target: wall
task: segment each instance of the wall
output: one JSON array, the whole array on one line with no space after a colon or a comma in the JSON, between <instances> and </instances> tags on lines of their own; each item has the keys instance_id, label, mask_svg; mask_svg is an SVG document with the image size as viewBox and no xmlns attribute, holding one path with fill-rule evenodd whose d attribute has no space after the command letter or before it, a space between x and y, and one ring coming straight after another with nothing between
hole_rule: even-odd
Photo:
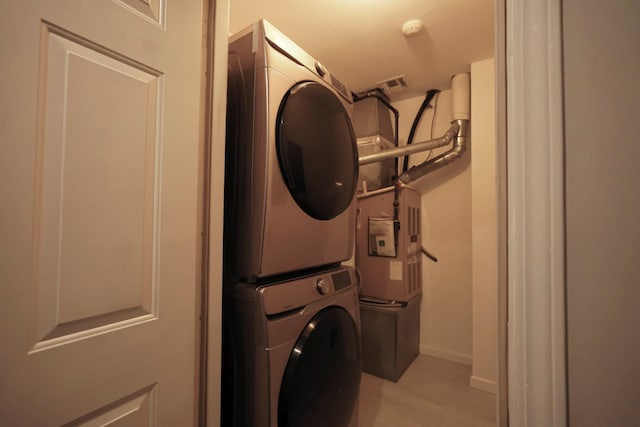
<instances>
[{"instance_id":1,"label":"wall","mask_svg":"<svg viewBox=\"0 0 640 427\"><path fill-rule=\"evenodd\" d=\"M471 385L495 393L497 376L497 313L498 243L495 117L495 84L494 59L472 63L472 115L470 144L464 155L452 164L417 181L413 185L422 193L422 245L440 260L435 263L423 256L423 294L421 320L420 353L472 365ZM444 90L437 97L434 123L434 108L426 109L417 130L413 143L441 136L448 129L451 119L451 90ZM405 144L416 113L424 98L418 97L393 103L400 113L400 145ZM419 153L411 156L410 165L421 163L430 153ZM430 154L434 156L449 148L444 147Z\"/></svg>"},{"instance_id":2,"label":"wall","mask_svg":"<svg viewBox=\"0 0 640 427\"><path fill-rule=\"evenodd\" d=\"M496 132L495 83L494 59L490 59L471 64L471 105L472 113L471 130L473 149L471 153L472 211L471 215L472 229L472 351L473 359L471 385L492 392L496 392L497 370L497 333L498 321L497 317L498 251L498 215L497 172L496 165L497 155Z\"/></svg>"},{"instance_id":3,"label":"wall","mask_svg":"<svg viewBox=\"0 0 640 427\"><path fill-rule=\"evenodd\" d=\"M472 276L471 263L471 154L468 150L462 157L450 165L416 181L414 185L422 195L422 245L438 258L439 262L435 263L423 256L423 291L420 339L420 353L471 365L472 359L471 337L472 333L471 280ZM400 145L405 144L415 115L424 98L418 97L393 103L400 113L399 129ZM438 95L435 122L433 126L433 137L441 136L448 128L451 120L451 90L444 90ZM434 109L428 108L422 118L413 143L430 139ZM410 165L422 162L428 154L420 153L411 156ZM445 147L433 152L433 156L446 149Z\"/></svg>"},{"instance_id":4,"label":"wall","mask_svg":"<svg viewBox=\"0 0 640 427\"><path fill-rule=\"evenodd\" d=\"M592 0L564 0L563 7L566 185L566 261L569 419L571 425L640 425L640 371L638 364L640 357L640 271L638 264L640 249L640 200L638 164L640 147L635 126L640 108L640 57L639 53L640 27L636 24L640 11L640 1L603 2Z\"/></svg>"}]
</instances>

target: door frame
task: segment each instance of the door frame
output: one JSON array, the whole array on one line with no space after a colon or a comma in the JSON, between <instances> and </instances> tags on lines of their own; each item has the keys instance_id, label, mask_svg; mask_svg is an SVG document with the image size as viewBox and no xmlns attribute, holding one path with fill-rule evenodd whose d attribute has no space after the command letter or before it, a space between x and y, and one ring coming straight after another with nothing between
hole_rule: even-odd
<instances>
[{"instance_id":1,"label":"door frame","mask_svg":"<svg viewBox=\"0 0 640 427\"><path fill-rule=\"evenodd\" d=\"M506 216L506 221L501 219L501 262L505 259L502 250L506 249L507 262L501 269L499 292L500 320L499 330L505 330L500 341L500 372L508 364L505 375L501 375L499 390L505 395L498 400L500 426L509 422L516 426L534 424L561 426L567 425L564 269L564 200L561 0L530 2L523 0L496 0L496 57L497 61L499 165L501 215ZM229 0L208 0L207 49L207 95L205 114L205 140L209 149L206 155L205 183L210 195L204 200L205 212L203 302L206 306L203 334L209 344L204 346L204 383L201 404L205 412L207 426L217 426L220 419L220 398L222 274L222 228L224 177L224 150L226 110L227 44L229 24ZM541 221L526 220L540 216Z\"/></svg>"},{"instance_id":2,"label":"door frame","mask_svg":"<svg viewBox=\"0 0 640 427\"><path fill-rule=\"evenodd\" d=\"M227 92L229 17L230 0L206 0L202 3L207 13L207 20L203 24L203 37L206 37L206 62L203 66L205 82L204 117L205 150L204 155L203 229L201 313L200 390L199 397L199 426L215 427L219 426L221 413L221 386L222 308L223 216L224 212L225 137Z\"/></svg>"},{"instance_id":3,"label":"door frame","mask_svg":"<svg viewBox=\"0 0 640 427\"><path fill-rule=\"evenodd\" d=\"M507 334L508 368L508 395L509 423L514 426L542 425L565 426L567 422L565 317L564 163L561 0L498 0L506 3L506 51L506 113L499 120L506 120L507 174L507 208L508 330Z\"/></svg>"}]
</instances>

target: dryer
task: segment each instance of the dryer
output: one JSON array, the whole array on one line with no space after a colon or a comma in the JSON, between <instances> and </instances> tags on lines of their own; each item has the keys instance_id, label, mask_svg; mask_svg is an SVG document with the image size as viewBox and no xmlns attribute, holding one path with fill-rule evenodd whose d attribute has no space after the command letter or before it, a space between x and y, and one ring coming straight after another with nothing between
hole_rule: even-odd
<instances>
[{"instance_id":1,"label":"dryer","mask_svg":"<svg viewBox=\"0 0 640 427\"><path fill-rule=\"evenodd\" d=\"M232 282L240 281L257 282L275 275L335 264L350 258L354 243L355 209L353 201L357 186L358 158L355 135L352 124L352 94L328 69L263 19L257 23L231 37L229 48L229 66L225 201L225 265Z\"/></svg>"},{"instance_id":2,"label":"dryer","mask_svg":"<svg viewBox=\"0 0 640 427\"><path fill-rule=\"evenodd\" d=\"M226 340L223 375L233 374L233 380L225 381L230 387L223 390L223 419L225 424L237 427L356 427L361 368L360 322L356 278L352 267L340 267L323 273L310 275L293 280L258 286L242 283L228 289L231 304L225 308Z\"/></svg>"}]
</instances>

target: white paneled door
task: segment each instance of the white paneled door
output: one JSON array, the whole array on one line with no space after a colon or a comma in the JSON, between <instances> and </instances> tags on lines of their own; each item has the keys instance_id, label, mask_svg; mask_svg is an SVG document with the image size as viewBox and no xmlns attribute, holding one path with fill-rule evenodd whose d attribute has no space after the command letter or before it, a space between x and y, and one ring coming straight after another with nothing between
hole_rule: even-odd
<instances>
[{"instance_id":1,"label":"white paneled door","mask_svg":"<svg viewBox=\"0 0 640 427\"><path fill-rule=\"evenodd\" d=\"M0 12L0 252L0 426L102 425L135 426L186 426L195 425L197 362L197 287L199 231L198 220L202 66L202 0L41 0L1 2Z\"/></svg>"}]
</instances>

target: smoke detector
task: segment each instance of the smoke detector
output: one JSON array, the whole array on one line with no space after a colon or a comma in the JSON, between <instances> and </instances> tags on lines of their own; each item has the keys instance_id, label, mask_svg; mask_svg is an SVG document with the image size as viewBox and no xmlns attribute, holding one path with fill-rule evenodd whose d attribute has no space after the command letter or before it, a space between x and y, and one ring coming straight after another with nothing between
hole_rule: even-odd
<instances>
[{"instance_id":1,"label":"smoke detector","mask_svg":"<svg viewBox=\"0 0 640 427\"><path fill-rule=\"evenodd\" d=\"M418 19L414 19L408 21L403 24L402 28L402 32L405 37L411 37L415 36L424 30L424 26L422 22Z\"/></svg>"},{"instance_id":2,"label":"smoke detector","mask_svg":"<svg viewBox=\"0 0 640 427\"><path fill-rule=\"evenodd\" d=\"M384 91L387 95L396 93L401 91L407 87L404 74L394 77L378 82L377 81L377 86Z\"/></svg>"}]
</instances>

